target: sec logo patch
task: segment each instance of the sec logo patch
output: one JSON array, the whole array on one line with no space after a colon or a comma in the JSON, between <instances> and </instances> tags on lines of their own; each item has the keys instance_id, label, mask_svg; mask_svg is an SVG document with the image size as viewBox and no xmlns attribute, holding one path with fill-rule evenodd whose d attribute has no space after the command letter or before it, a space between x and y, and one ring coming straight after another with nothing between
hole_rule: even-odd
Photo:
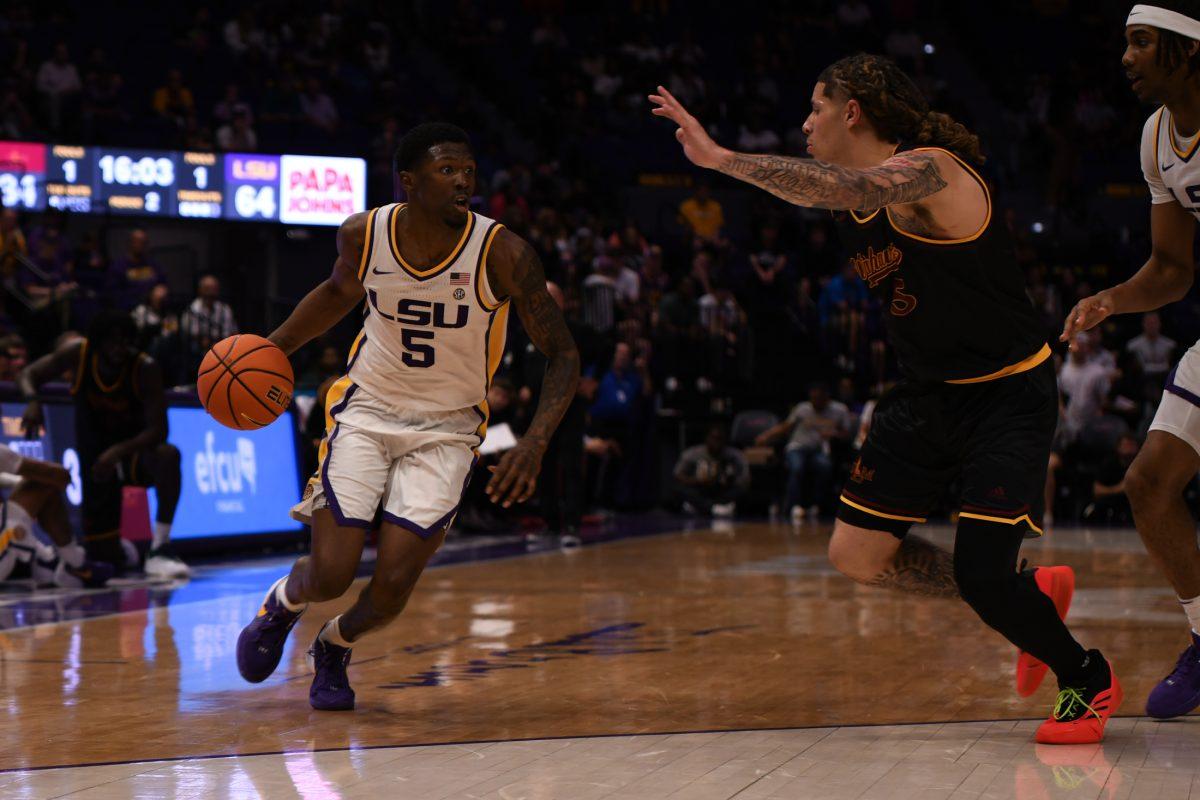
<instances>
[{"instance_id":1,"label":"sec logo patch","mask_svg":"<svg viewBox=\"0 0 1200 800\"><path fill-rule=\"evenodd\" d=\"M462 300L465 296L465 291L461 288L456 288L452 296L457 300Z\"/></svg>"}]
</instances>

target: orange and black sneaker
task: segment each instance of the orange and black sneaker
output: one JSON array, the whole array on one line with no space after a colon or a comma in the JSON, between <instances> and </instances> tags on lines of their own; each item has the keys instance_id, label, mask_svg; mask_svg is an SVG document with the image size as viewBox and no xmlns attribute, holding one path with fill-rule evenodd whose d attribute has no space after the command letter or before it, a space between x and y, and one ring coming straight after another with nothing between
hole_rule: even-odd
<instances>
[{"instance_id":1,"label":"orange and black sneaker","mask_svg":"<svg viewBox=\"0 0 1200 800\"><path fill-rule=\"evenodd\" d=\"M1060 685L1060 691L1051 716L1038 727L1035 739L1039 744L1091 744L1103 741L1105 725L1123 701L1123 691L1110 663L1096 650L1089 650L1088 655L1089 661L1099 664L1095 674L1082 683L1074 686Z\"/></svg>"},{"instance_id":2,"label":"orange and black sneaker","mask_svg":"<svg viewBox=\"0 0 1200 800\"><path fill-rule=\"evenodd\" d=\"M1074 570L1069 566L1052 566L1050 567L1036 567L1030 570L1039 590L1051 598L1061 620L1066 618L1072 599L1075 585ZM1018 694L1023 697L1031 696L1040 686L1048 670L1048 666L1027 652L1019 651L1016 668L1016 686Z\"/></svg>"}]
</instances>

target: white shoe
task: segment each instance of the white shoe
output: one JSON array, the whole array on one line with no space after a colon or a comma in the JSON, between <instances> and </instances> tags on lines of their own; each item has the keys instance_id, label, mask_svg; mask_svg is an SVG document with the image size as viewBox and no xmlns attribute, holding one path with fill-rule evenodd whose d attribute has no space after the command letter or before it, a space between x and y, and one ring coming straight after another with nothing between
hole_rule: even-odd
<instances>
[{"instance_id":1,"label":"white shoe","mask_svg":"<svg viewBox=\"0 0 1200 800\"><path fill-rule=\"evenodd\" d=\"M144 572L148 577L159 578L186 578L191 576L191 570L172 549L169 544L150 550L147 555L144 567Z\"/></svg>"},{"instance_id":2,"label":"white shoe","mask_svg":"<svg viewBox=\"0 0 1200 800\"><path fill-rule=\"evenodd\" d=\"M721 504L713 504L712 509L712 513L714 517L727 518L734 516L736 509L736 503L732 502Z\"/></svg>"},{"instance_id":3,"label":"white shoe","mask_svg":"<svg viewBox=\"0 0 1200 800\"><path fill-rule=\"evenodd\" d=\"M792 507L790 514L792 523L797 524L801 523L805 517L805 511L802 507L797 505Z\"/></svg>"}]
</instances>

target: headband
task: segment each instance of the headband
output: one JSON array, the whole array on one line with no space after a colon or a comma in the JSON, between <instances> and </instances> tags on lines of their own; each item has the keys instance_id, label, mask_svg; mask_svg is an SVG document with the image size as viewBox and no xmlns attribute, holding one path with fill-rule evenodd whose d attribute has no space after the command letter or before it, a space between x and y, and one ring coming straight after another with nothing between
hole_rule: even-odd
<instances>
[{"instance_id":1,"label":"headband","mask_svg":"<svg viewBox=\"0 0 1200 800\"><path fill-rule=\"evenodd\" d=\"M1147 25L1174 32L1191 39L1200 40L1200 21L1180 13L1156 6L1139 4L1133 7L1127 19L1126 25Z\"/></svg>"}]
</instances>

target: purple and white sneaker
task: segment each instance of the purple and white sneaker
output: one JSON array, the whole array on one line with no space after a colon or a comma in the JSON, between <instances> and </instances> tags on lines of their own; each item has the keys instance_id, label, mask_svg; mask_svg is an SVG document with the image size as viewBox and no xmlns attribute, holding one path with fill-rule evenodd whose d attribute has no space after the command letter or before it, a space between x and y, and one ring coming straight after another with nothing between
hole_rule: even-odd
<instances>
[{"instance_id":1,"label":"purple and white sneaker","mask_svg":"<svg viewBox=\"0 0 1200 800\"><path fill-rule=\"evenodd\" d=\"M310 704L314 709L331 711L352 710L355 705L355 694L349 683L346 671L353 649L341 647L323 640L319 633L308 652L309 662L315 674L310 690Z\"/></svg>"},{"instance_id":2,"label":"purple and white sneaker","mask_svg":"<svg viewBox=\"0 0 1200 800\"><path fill-rule=\"evenodd\" d=\"M276 589L286 580L286 576L272 585L255 619L243 629L239 636L236 651L238 670L247 682L256 683L263 681L273 673L279 663L288 635L304 611L294 612L289 610L276 598Z\"/></svg>"},{"instance_id":3,"label":"purple and white sneaker","mask_svg":"<svg viewBox=\"0 0 1200 800\"><path fill-rule=\"evenodd\" d=\"M1192 632L1190 645L1180 656L1173 672L1161 681L1151 692L1146 703L1146 711L1149 716L1159 719L1166 719L1186 715L1200 705L1200 636Z\"/></svg>"}]
</instances>

